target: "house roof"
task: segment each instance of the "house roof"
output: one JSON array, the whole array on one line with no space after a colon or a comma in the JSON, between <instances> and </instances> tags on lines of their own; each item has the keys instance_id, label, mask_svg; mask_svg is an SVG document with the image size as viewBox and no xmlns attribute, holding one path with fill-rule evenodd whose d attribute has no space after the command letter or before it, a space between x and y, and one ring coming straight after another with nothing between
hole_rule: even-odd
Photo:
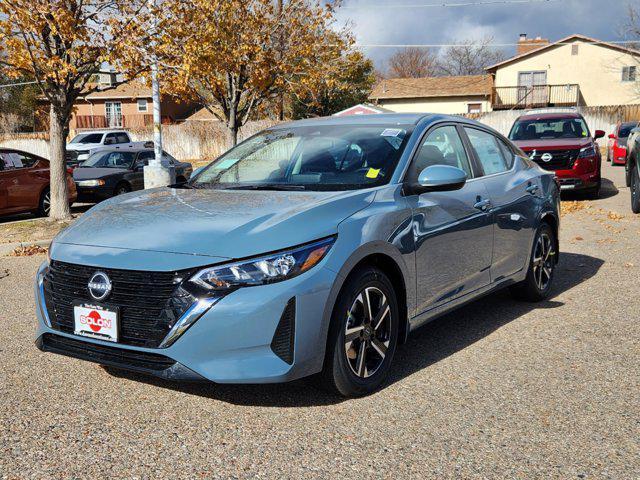
<instances>
[{"instance_id":1,"label":"house roof","mask_svg":"<svg viewBox=\"0 0 640 480\"><path fill-rule=\"evenodd\" d=\"M414 78L394 78L381 80L373 89L368 98L374 100L408 98L419 98L465 96L490 96L493 78L489 75L470 75L468 76L432 77Z\"/></svg>"},{"instance_id":2,"label":"house roof","mask_svg":"<svg viewBox=\"0 0 640 480\"><path fill-rule=\"evenodd\" d=\"M150 88L138 82L122 83L114 88L110 89L100 90L81 97L82 98L88 100L111 99L126 99L147 98L151 98L152 93Z\"/></svg>"},{"instance_id":3,"label":"house roof","mask_svg":"<svg viewBox=\"0 0 640 480\"><path fill-rule=\"evenodd\" d=\"M202 107L186 118L185 121L220 121L216 116L206 109L207 108Z\"/></svg>"},{"instance_id":4,"label":"house roof","mask_svg":"<svg viewBox=\"0 0 640 480\"><path fill-rule=\"evenodd\" d=\"M573 34L557 41L515 56L503 61L485 68L487 71L491 72L502 66L518 61L527 57L532 56L547 50L575 40L581 40L581 41L602 46L626 53L640 56L640 51L619 45L606 42L579 34Z\"/></svg>"},{"instance_id":5,"label":"house roof","mask_svg":"<svg viewBox=\"0 0 640 480\"><path fill-rule=\"evenodd\" d=\"M391 110L378 106L368 103L361 103L340 111L333 114L335 116L347 115L359 112L365 111L370 114L385 113L393 113Z\"/></svg>"}]
</instances>

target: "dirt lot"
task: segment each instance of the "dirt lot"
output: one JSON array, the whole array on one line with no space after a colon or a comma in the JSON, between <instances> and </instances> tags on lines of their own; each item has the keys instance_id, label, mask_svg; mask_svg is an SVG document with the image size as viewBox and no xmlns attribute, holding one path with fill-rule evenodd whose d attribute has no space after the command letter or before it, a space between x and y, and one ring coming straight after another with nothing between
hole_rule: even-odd
<instances>
[{"instance_id":1,"label":"dirt lot","mask_svg":"<svg viewBox=\"0 0 640 480\"><path fill-rule=\"evenodd\" d=\"M0 473L3 478L242 478L246 477L499 478L593 478L636 479L640 477L640 294L640 217L631 215L622 169L605 166L606 198L593 202L564 203L562 251L553 299L538 305L516 303L505 292L492 295L421 329L399 350L389 385L368 398L343 401L319 391L309 382L270 386L180 386L131 375L116 376L92 364L39 352L33 345L34 306L31 285L35 270L44 257L0 258Z\"/></svg>"}]
</instances>

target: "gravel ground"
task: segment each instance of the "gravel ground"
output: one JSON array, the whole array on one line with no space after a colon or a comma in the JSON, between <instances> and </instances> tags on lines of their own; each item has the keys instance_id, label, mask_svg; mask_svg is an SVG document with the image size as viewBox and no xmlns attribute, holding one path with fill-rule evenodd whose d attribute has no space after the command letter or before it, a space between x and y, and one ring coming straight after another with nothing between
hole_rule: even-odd
<instances>
[{"instance_id":1,"label":"gravel ground","mask_svg":"<svg viewBox=\"0 0 640 480\"><path fill-rule=\"evenodd\" d=\"M640 344L638 277L640 262L640 217L630 214L628 189L623 188L623 169L605 166L606 198L593 202L570 204L562 226L562 252L553 299L538 305L516 303L504 292L480 300L417 331L398 352L389 384L382 391L363 399L343 401L319 391L309 381L270 386L173 385L135 375L110 373L93 364L39 352L33 344L34 307L31 286L34 272L44 257L0 258L0 468L1 478L195 478L294 477L533 478L640 478L639 377Z\"/></svg>"}]
</instances>

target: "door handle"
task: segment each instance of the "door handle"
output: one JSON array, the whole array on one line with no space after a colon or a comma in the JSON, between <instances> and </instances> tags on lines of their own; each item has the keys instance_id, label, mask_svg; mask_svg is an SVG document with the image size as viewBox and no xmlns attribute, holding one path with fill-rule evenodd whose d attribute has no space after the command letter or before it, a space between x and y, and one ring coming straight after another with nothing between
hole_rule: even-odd
<instances>
[{"instance_id":1,"label":"door handle","mask_svg":"<svg viewBox=\"0 0 640 480\"><path fill-rule=\"evenodd\" d=\"M474 208L484 211L488 210L491 205L491 201L488 199L480 200L480 199L474 204Z\"/></svg>"},{"instance_id":2,"label":"door handle","mask_svg":"<svg viewBox=\"0 0 640 480\"><path fill-rule=\"evenodd\" d=\"M530 184L532 185L527 186L526 191L527 192L533 195L535 195L537 192L539 188L538 185L534 184Z\"/></svg>"}]
</instances>

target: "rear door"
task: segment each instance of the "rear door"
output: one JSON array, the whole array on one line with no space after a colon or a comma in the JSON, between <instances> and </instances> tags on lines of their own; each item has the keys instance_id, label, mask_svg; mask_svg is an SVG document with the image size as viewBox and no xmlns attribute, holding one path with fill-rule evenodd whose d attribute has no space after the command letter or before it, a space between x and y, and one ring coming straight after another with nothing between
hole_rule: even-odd
<instances>
[{"instance_id":1,"label":"rear door","mask_svg":"<svg viewBox=\"0 0 640 480\"><path fill-rule=\"evenodd\" d=\"M432 308L474 291L489 284L493 237L492 217L487 207L487 190L482 182L472 181L475 173L471 160L455 124L445 124L431 129L424 137L412 161L406 180L415 183L420 172L429 166L440 164L455 166L466 171L470 180L460 190L444 192L431 192L408 196L407 200L412 209L413 226L416 249L416 269L417 311L418 315Z\"/></svg>"},{"instance_id":2,"label":"rear door","mask_svg":"<svg viewBox=\"0 0 640 480\"><path fill-rule=\"evenodd\" d=\"M16 212L19 211L31 210L37 208L43 179L32 174L33 167L37 162L36 158L22 152L14 151L6 151L0 153L6 174L5 178L4 187L6 190L6 208Z\"/></svg>"},{"instance_id":3,"label":"rear door","mask_svg":"<svg viewBox=\"0 0 640 480\"><path fill-rule=\"evenodd\" d=\"M521 270L526 265L532 243L538 205L541 201L541 187L536 170L518 160L514 151L508 142L488 131L472 127L465 126L464 130L473 149L473 153L482 169L481 181L486 187L491 201L495 228L491 272L491 281L495 282L512 275Z\"/></svg>"}]
</instances>

